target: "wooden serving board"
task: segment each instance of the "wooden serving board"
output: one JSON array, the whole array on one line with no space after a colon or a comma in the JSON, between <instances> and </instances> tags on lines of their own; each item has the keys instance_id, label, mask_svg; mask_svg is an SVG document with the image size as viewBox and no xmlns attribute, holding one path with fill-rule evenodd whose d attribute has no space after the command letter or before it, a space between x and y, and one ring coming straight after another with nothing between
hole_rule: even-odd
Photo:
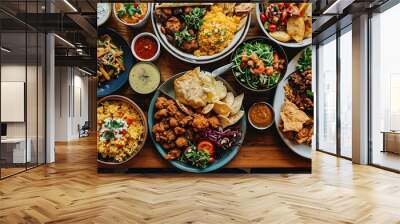
<instances>
[{"instance_id":1,"label":"wooden serving board","mask_svg":"<svg viewBox=\"0 0 400 224\"><path fill-rule=\"evenodd\" d=\"M239 152L233 160L224 167L227 168L254 168L287 169L310 171L311 167L311 160L299 156L293 152L283 143L278 134L275 126L271 126L268 130L260 131L253 129L249 123L244 142ZM165 160L160 155L153 145L149 137L144 147L132 160L120 165L107 165L98 163L98 168L171 168L172 166ZM180 72L195 68L197 65L181 61L170 54L166 50L162 49L161 54L158 60L154 62L158 67L161 73L161 82ZM239 85L235 80L230 71L221 76L226 80L239 92L245 92L244 107L247 113L249 107L255 102L260 101L268 101L272 106L274 91L267 93L253 93L248 91ZM141 32L153 32L154 34L150 17L146 24L142 29L134 30L118 22L112 14L108 21L104 26L116 30L130 45L132 40L135 35ZM134 92L127 82L116 94L126 96L135 101L146 113L150 103L153 94L145 95L141 95ZM256 19L255 10L252 11L252 20L250 28L246 38L258 36L263 36ZM220 61L205 65L201 65L202 70L211 70L217 68L230 62L230 55ZM290 61L301 49L284 48Z\"/></svg>"}]
</instances>

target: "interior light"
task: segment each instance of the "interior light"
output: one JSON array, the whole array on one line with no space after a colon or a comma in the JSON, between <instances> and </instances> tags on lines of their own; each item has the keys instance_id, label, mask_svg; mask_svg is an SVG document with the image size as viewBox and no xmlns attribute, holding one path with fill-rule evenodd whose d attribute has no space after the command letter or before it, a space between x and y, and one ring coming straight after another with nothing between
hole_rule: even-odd
<instances>
[{"instance_id":1,"label":"interior light","mask_svg":"<svg viewBox=\"0 0 400 224\"><path fill-rule=\"evenodd\" d=\"M67 4L73 11L78 12L78 10L67 0L63 0L65 4Z\"/></svg>"},{"instance_id":2,"label":"interior light","mask_svg":"<svg viewBox=\"0 0 400 224\"><path fill-rule=\"evenodd\" d=\"M0 48L2 52L3 51L7 53L10 53L12 51L6 48L2 47Z\"/></svg>"},{"instance_id":3,"label":"interior light","mask_svg":"<svg viewBox=\"0 0 400 224\"><path fill-rule=\"evenodd\" d=\"M58 38L58 39L62 41L66 44L73 48L75 48L75 45L65 39L60 36L56 34L53 35Z\"/></svg>"}]
</instances>

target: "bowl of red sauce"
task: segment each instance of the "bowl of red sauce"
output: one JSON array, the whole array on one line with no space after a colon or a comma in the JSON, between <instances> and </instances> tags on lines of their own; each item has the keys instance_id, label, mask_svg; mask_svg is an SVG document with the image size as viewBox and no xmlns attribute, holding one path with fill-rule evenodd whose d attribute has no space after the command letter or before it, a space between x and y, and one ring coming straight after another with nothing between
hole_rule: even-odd
<instances>
[{"instance_id":1,"label":"bowl of red sauce","mask_svg":"<svg viewBox=\"0 0 400 224\"><path fill-rule=\"evenodd\" d=\"M139 60L140 61L154 61L159 58L160 52L160 43L155 35L151 33L145 32L137 35L133 40L131 46L132 52L135 58Z\"/></svg>"}]
</instances>

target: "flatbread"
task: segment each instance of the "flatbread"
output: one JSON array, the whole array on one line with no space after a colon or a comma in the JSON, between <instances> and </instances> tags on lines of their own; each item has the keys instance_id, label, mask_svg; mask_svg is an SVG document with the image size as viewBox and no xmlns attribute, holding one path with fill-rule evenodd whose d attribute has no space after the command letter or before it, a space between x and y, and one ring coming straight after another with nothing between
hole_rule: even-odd
<instances>
[{"instance_id":1,"label":"flatbread","mask_svg":"<svg viewBox=\"0 0 400 224\"><path fill-rule=\"evenodd\" d=\"M232 106L233 102L234 102L234 98L235 98L232 92L228 92L226 96L222 101L226 103L227 105Z\"/></svg>"},{"instance_id":2,"label":"flatbread","mask_svg":"<svg viewBox=\"0 0 400 224\"><path fill-rule=\"evenodd\" d=\"M244 94L243 93L239 95L234 98L234 101L231 107L231 115L234 115L239 112L240 109L242 105L244 97Z\"/></svg>"},{"instance_id":3,"label":"flatbread","mask_svg":"<svg viewBox=\"0 0 400 224\"><path fill-rule=\"evenodd\" d=\"M305 25L304 18L299 16L292 16L288 19L287 26L287 33L297 42L302 42L304 39L305 29Z\"/></svg>"},{"instance_id":4,"label":"flatbread","mask_svg":"<svg viewBox=\"0 0 400 224\"><path fill-rule=\"evenodd\" d=\"M293 131L298 132L303 129L303 124L308 121L310 120L310 119L307 114L306 114L302 111L294 104L287 100L286 99L283 105L282 104L280 115L283 122L283 132Z\"/></svg>"},{"instance_id":5,"label":"flatbread","mask_svg":"<svg viewBox=\"0 0 400 224\"><path fill-rule=\"evenodd\" d=\"M229 115L232 111L231 107L225 103L221 101L218 101L214 103L213 111L218 114L221 115L225 116L229 116Z\"/></svg>"}]
</instances>

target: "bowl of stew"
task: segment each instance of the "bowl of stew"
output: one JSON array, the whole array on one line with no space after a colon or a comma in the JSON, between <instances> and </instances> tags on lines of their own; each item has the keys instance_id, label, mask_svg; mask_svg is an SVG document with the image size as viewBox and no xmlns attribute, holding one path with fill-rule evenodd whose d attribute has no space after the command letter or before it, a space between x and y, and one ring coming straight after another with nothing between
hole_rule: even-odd
<instances>
[{"instance_id":1,"label":"bowl of stew","mask_svg":"<svg viewBox=\"0 0 400 224\"><path fill-rule=\"evenodd\" d=\"M113 3L113 10L114 14L118 21L130 27L135 28L140 28L144 26L150 14L150 10L151 4L149 3L134 2L134 1L131 3Z\"/></svg>"},{"instance_id":2,"label":"bowl of stew","mask_svg":"<svg viewBox=\"0 0 400 224\"><path fill-rule=\"evenodd\" d=\"M160 43L155 35L151 33L147 32L145 32L138 34L133 40L131 45L131 49L134 56L134 57L140 61L145 61L149 62L157 60L160 54Z\"/></svg>"}]
</instances>

